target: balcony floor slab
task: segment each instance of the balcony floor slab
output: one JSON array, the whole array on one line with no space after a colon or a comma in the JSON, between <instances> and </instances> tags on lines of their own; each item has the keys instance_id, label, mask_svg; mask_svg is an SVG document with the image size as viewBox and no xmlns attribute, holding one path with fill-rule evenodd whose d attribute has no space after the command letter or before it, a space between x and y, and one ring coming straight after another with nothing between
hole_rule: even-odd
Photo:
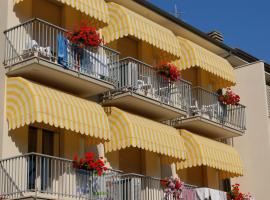
<instances>
[{"instance_id":1,"label":"balcony floor slab","mask_svg":"<svg viewBox=\"0 0 270 200\"><path fill-rule=\"evenodd\" d=\"M219 122L209 119L207 119L201 116L194 116L186 118L180 119L173 123L173 127L181 129L186 129L197 134L211 138L216 139L222 139L235 137L244 135L244 130L240 130L229 125L223 124Z\"/></svg>"},{"instance_id":2,"label":"balcony floor slab","mask_svg":"<svg viewBox=\"0 0 270 200\"><path fill-rule=\"evenodd\" d=\"M153 99L149 97L134 93L130 92L125 92L120 94L114 95L103 103L104 106L115 106L122 109L135 114L141 115L148 118L158 121L162 121L170 119L173 119L177 117L186 116L186 111L180 109L160 102L160 101Z\"/></svg>"},{"instance_id":3,"label":"balcony floor slab","mask_svg":"<svg viewBox=\"0 0 270 200\"><path fill-rule=\"evenodd\" d=\"M33 57L28 59L10 66L6 66L6 76L20 76L33 81L64 91L70 93L74 94L81 97L88 97L103 93L107 91L115 88L113 84L101 79L85 75L75 71L63 68L62 66L56 63L37 57Z\"/></svg>"}]
</instances>

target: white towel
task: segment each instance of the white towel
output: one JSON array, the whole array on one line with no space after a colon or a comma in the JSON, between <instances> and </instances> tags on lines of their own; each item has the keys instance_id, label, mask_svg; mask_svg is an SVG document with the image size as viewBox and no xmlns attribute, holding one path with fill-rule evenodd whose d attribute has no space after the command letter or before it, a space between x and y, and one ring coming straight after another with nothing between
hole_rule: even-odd
<instances>
[{"instance_id":1,"label":"white towel","mask_svg":"<svg viewBox=\"0 0 270 200\"><path fill-rule=\"evenodd\" d=\"M219 190L209 189L210 193L211 200L224 200L222 199L221 198L221 194Z\"/></svg>"},{"instance_id":2,"label":"white towel","mask_svg":"<svg viewBox=\"0 0 270 200\"><path fill-rule=\"evenodd\" d=\"M210 193L209 188L198 188L194 189L196 190L197 199L199 200L203 200L207 199L208 200L210 197Z\"/></svg>"},{"instance_id":3,"label":"white towel","mask_svg":"<svg viewBox=\"0 0 270 200\"><path fill-rule=\"evenodd\" d=\"M226 192L220 191L220 194L221 200L227 200L227 193Z\"/></svg>"}]
</instances>

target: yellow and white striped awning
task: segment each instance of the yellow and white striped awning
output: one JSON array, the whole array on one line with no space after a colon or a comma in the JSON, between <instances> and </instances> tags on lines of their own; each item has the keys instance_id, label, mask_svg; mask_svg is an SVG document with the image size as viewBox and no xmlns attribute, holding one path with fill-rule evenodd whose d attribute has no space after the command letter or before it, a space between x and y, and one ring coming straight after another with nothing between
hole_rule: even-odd
<instances>
[{"instance_id":1,"label":"yellow and white striped awning","mask_svg":"<svg viewBox=\"0 0 270 200\"><path fill-rule=\"evenodd\" d=\"M111 140L105 143L105 151L110 152L127 148L129 147L138 148L157 153L161 155L162 161L169 162L177 161L185 159L185 150L184 145L178 130L174 129L174 128L151 120L132 114L126 112L117 108L113 107L108 107L107 110L111 131Z\"/></svg>"},{"instance_id":2,"label":"yellow and white striped awning","mask_svg":"<svg viewBox=\"0 0 270 200\"><path fill-rule=\"evenodd\" d=\"M71 7L92 18L99 22L105 24L103 25L108 24L109 18L108 12L108 8L106 2L103 0L56 0L56 1ZM15 5L25 0L13 0Z\"/></svg>"},{"instance_id":3,"label":"yellow and white striped awning","mask_svg":"<svg viewBox=\"0 0 270 200\"><path fill-rule=\"evenodd\" d=\"M186 70L192 67L198 67L215 75L222 79L223 79L223 85L224 87L233 85L236 83L236 79L233 68L229 62L225 59L194 43L184 38L180 37L178 37L178 39L181 51L181 58L174 63L182 70Z\"/></svg>"},{"instance_id":4,"label":"yellow and white striped awning","mask_svg":"<svg viewBox=\"0 0 270 200\"><path fill-rule=\"evenodd\" d=\"M205 166L213 168L220 170L220 174L222 178L226 178L239 176L243 176L243 164L237 151L232 147L226 144L209 139L192 133L185 130L180 130L181 135L184 141L187 154L187 160L177 163L177 170L188 168L199 166Z\"/></svg>"},{"instance_id":5,"label":"yellow and white striped awning","mask_svg":"<svg viewBox=\"0 0 270 200\"><path fill-rule=\"evenodd\" d=\"M122 6L112 2L108 4L109 14L110 18L108 26L102 29L102 34L104 38L104 43L109 43L120 38L127 36L132 36L140 40L148 43L157 48L161 54L163 56L169 59L175 59L180 57L180 50L178 42L176 37L173 32L146 18Z\"/></svg>"},{"instance_id":6,"label":"yellow and white striped awning","mask_svg":"<svg viewBox=\"0 0 270 200\"><path fill-rule=\"evenodd\" d=\"M103 109L99 104L80 98L34 83L20 77L7 78L6 105L6 112L9 125L9 130L17 128L22 126L31 124L35 122L48 124L57 127L69 130L96 138L97 139L106 140L110 139L110 130L107 116Z\"/></svg>"}]
</instances>

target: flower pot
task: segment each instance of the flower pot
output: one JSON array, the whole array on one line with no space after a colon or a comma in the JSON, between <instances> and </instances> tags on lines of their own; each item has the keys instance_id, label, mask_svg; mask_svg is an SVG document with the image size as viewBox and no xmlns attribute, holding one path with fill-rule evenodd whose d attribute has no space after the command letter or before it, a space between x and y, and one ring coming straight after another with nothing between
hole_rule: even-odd
<instances>
[{"instance_id":1,"label":"flower pot","mask_svg":"<svg viewBox=\"0 0 270 200\"><path fill-rule=\"evenodd\" d=\"M107 194L106 189L106 180L104 175L102 176L98 176L96 172L92 170L92 171L80 169L76 169L75 174L76 172L76 177L77 193L85 197L87 197L91 199L100 199L105 198Z\"/></svg>"}]
</instances>

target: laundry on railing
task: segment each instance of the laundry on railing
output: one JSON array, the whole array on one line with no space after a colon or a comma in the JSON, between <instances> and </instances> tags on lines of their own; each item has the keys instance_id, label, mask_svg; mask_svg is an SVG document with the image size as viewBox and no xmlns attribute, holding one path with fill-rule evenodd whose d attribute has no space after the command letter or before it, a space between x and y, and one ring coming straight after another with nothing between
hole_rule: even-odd
<instances>
[{"instance_id":1,"label":"laundry on railing","mask_svg":"<svg viewBox=\"0 0 270 200\"><path fill-rule=\"evenodd\" d=\"M57 39L58 49L57 53L58 59L58 63L64 66L64 67L68 67L68 41L62 34L58 34Z\"/></svg>"},{"instance_id":2,"label":"laundry on railing","mask_svg":"<svg viewBox=\"0 0 270 200\"><path fill-rule=\"evenodd\" d=\"M227 200L227 197L226 192L221 191L213 189L207 188L197 188L193 190L197 191L196 192L196 196L197 198L195 199L200 200Z\"/></svg>"},{"instance_id":3,"label":"laundry on railing","mask_svg":"<svg viewBox=\"0 0 270 200\"><path fill-rule=\"evenodd\" d=\"M196 193L197 192L193 189L185 189L185 187L182 191L182 199L185 200L197 200Z\"/></svg>"},{"instance_id":4,"label":"laundry on railing","mask_svg":"<svg viewBox=\"0 0 270 200\"><path fill-rule=\"evenodd\" d=\"M58 63L65 67L78 72L98 78L110 77L109 76L109 64L110 62L106 54L105 50L101 47L91 49L83 48L76 46L72 45L68 40L68 39L61 34L58 34L58 40L57 38L58 46L58 50L57 54L58 58Z\"/></svg>"},{"instance_id":5,"label":"laundry on railing","mask_svg":"<svg viewBox=\"0 0 270 200\"><path fill-rule=\"evenodd\" d=\"M23 51L23 55L26 55L34 52L38 52L41 56L49 58L53 57L52 56L52 51L50 46L43 47L38 44L37 41L33 40L31 40L26 42L25 49Z\"/></svg>"}]
</instances>

